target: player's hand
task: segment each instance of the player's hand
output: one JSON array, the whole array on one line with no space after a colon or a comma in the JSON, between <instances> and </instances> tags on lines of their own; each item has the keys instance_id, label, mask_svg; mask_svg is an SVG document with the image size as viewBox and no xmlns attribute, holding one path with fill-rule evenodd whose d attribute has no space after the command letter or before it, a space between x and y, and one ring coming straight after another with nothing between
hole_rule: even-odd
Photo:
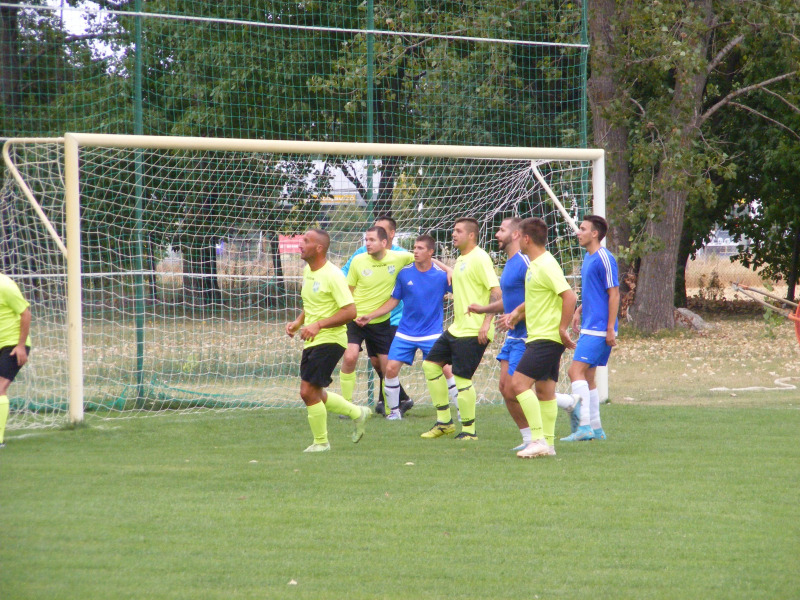
<instances>
[{"instance_id":1,"label":"player's hand","mask_svg":"<svg viewBox=\"0 0 800 600\"><path fill-rule=\"evenodd\" d=\"M507 323L507 317L510 315L504 314L498 314L495 319L496 329L499 331L507 331L511 329Z\"/></svg>"},{"instance_id":2,"label":"player's hand","mask_svg":"<svg viewBox=\"0 0 800 600\"><path fill-rule=\"evenodd\" d=\"M300 327L297 321L293 321L286 324L285 331L288 336L293 338L295 334Z\"/></svg>"},{"instance_id":3,"label":"player's hand","mask_svg":"<svg viewBox=\"0 0 800 600\"><path fill-rule=\"evenodd\" d=\"M484 311L484 307L482 305L474 304L475 303L468 305L467 311L467 315L469 315L473 313L478 314L482 314L486 311Z\"/></svg>"},{"instance_id":4,"label":"player's hand","mask_svg":"<svg viewBox=\"0 0 800 600\"><path fill-rule=\"evenodd\" d=\"M574 333L578 334L580 333L581 323L580 314L576 313L573 317L571 325L572 329Z\"/></svg>"},{"instance_id":5,"label":"player's hand","mask_svg":"<svg viewBox=\"0 0 800 600\"><path fill-rule=\"evenodd\" d=\"M18 366L21 367L25 365L28 359L28 355L27 350L24 344L22 345L18 345L10 351L10 356L16 356Z\"/></svg>"},{"instance_id":6,"label":"player's hand","mask_svg":"<svg viewBox=\"0 0 800 600\"><path fill-rule=\"evenodd\" d=\"M489 343L488 333L489 327L485 325L480 328L478 335L478 340L480 344L484 345Z\"/></svg>"},{"instance_id":7,"label":"player's hand","mask_svg":"<svg viewBox=\"0 0 800 600\"><path fill-rule=\"evenodd\" d=\"M616 335L613 329L607 331L606 340L606 344L611 347L615 347L617 345L616 336Z\"/></svg>"},{"instance_id":8,"label":"player's hand","mask_svg":"<svg viewBox=\"0 0 800 600\"><path fill-rule=\"evenodd\" d=\"M566 328L559 328L559 334L562 342L566 348L574 350L576 348L576 344L571 338Z\"/></svg>"},{"instance_id":9,"label":"player's hand","mask_svg":"<svg viewBox=\"0 0 800 600\"><path fill-rule=\"evenodd\" d=\"M371 320L369 316L367 315L361 315L363 316L357 318L354 320L355 324L359 326L359 327L363 327L367 325L370 321Z\"/></svg>"},{"instance_id":10,"label":"player's hand","mask_svg":"<svg viewBox=\"0 0 800 600\"><path fill-rule=\"evenodd\" d=\"M300 337L305 341L312 341L319 333L320 329L319 322L315 322L302 328L300 331Z\"/></svg>"}]
</instances>

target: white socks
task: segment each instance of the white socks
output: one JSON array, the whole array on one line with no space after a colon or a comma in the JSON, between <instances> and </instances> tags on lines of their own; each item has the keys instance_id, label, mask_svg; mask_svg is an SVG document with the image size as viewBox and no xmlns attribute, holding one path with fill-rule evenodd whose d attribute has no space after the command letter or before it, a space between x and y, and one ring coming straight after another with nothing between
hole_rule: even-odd
<instances>
[{"instance_id":1,"label":"white socks","mask_svg":"<svg viewBox=\"0 0 800 600\"><path fill-rule=\"evenodd\" d=\"M581 401L580 410L580 426L590 426L590 389L587 381L583 380L577 380L572 382L572 393L580 397Z\"/></svg>"},{"instance_id":2,"label":"white socks","mask_svg":"<svg viewBox=\"0 0 800 600\"><path fill-rule=\"evenodd\" d=\"M589 416L592 429L601 429L602 427L600 416L600 402L598 389L596 388L590 390L590 407Z\"/></svg>"},{"instance_id":3,"label":"white socks","mask_svg":"<svg viewBox=\"0 0 800 600\"><path fill-rule=\"evenodd\" d=\"M400 387L400 381L398 377L393 378L384 378L384 390L389 409L396 409L399 407Z\"/></svg>"}]
</instances>

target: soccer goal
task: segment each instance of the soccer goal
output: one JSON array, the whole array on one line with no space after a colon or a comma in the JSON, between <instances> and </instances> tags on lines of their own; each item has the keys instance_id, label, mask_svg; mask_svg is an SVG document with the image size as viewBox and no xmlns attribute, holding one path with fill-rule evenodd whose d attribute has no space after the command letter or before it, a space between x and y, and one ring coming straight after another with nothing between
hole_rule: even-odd
<instances>
[{"instance_id":1,"label":"soccer goal","mask_svg":"<svg viewBox=\"0 0 800 600\"><path fill-rule=\"evenodd\" d=\"M303 261L299 258L298 235L320 225L331 233L330 259L340 267L362 243L364 231L377 215L389 213L399 222L395 243L410 248L417 234L430 233L439 241L438 256L448 263L456 259L449 237L456 217L473 216L481 223L481 245L491 252L500 271L505 260L493 236L504 216L540 216L551 226L549 247L578 291L582 254L574 234L575 223L588 213L604 214L603 150L336 143L83 134L66 134L63 138L7 140L3 148L5 171L0 197L0 251L3 272L15 279L32 305L34 317L32 357L12 387L10 429L102 417L185 410L300 406L298 377L301 342L286 337L283 325L297 314ZM499 334L486 354L475 380L480 402L500 402L496 355L504 341ZM430 401L417 364L401 371L401 380L416 402ZM374 383L362 358L355 401L372 402Z\"/></svg>"}]
</instances>

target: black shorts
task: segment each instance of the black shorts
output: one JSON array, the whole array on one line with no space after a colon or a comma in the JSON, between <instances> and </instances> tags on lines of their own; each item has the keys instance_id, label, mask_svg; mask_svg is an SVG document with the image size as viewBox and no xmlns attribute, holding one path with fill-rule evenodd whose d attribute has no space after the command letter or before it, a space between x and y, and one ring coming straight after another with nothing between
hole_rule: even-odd
<instances>
[{"instance_id":1,"label":"black shorts","mask_svg":"<svg viewBox=\"0 0 800 600\"><path fill-rule=\"evenodd\" d=\"M563 344L550 340L535 340L526 344L526 349L515 370L537 381L552 380L558 382L560 359L566 348Z\"/></svg>"},{"instance_id":2,"label":"black shorts","mask_svg":"<svg viewBox=\"0 0 800 600\"><path fill-rule=\"evenodd\" d=\"M480 344L477 337L457 337L445 331L436 341L426 357L428 361L452 365L453 374L466 379L471 379L478 367L488 344Z\"/></svg>"},{"instance_id":3,"label":"black shorts","mask_svg":"<svg viewBox=\"0 0 800 600\"><path fill-rule=\"evenodd\" d=\"M21 368L18 364L16 356L11 356L11 351L17 346L7 346L0 349L0 377L1 377L13 382ZM26 345L26 349L29 355L30 353L30 347Z\"/></svg>"},{"instance_id":4,"label":"black shorts","mask_svg":"<svg viewBox=\"0 0 800 600\"><path fill-rule=\"evenodd\" d=\"M301 380L316 386L324 388L330 385L332 381L332 374L335 368L345 351L345 348L338 344L334 343L326 343L304 349L302 354L300 366L300 372Z\"/></svg>"},{"instance_id":5,"label":"black shorts","mask_svg":"<svg viewBox=\"0 0 800 600\"><path fill-rule=\"evenodd\" d=\"M376 324L371 323L361 327L357 325L352 321L347 324L347 332L348 344L357 344L360 352L363 341L366 342L367 355L371 357L382 354L387 356L394 336L394 331L388 319L387 320Z\"/></svg>"}]
</instances>

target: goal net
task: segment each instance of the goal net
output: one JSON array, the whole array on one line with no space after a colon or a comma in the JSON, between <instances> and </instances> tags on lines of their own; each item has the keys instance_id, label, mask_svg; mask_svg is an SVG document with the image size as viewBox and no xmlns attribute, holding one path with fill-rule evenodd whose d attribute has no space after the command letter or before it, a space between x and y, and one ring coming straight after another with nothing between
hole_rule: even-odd
<instances>
[{"instance_id":1,"label":"goal net","mask_svg":"<svg viewBox=\"0 0 800 600\"><path fill-rule=\"evenodd\" d=\"M363 233L377 215L389 213L399 222L395 243L410 249L417 235L429 232L438 242L437 257L451 264L456 256L450 240L454 219L470 215L481 223L480 244L493 256L499 273L505 261L493 235L505 216L540 216L550 225L549 248L578 292L582 255L573 232L574 223L590 212L603 214L603 151L589 150L360 144L69 134L60 139L11 140L4 146L5 170L0 199L0 251L2 271L13 278L33 305L32 357L10 389L12 429L102 417L186 410L300 406L298 374L302 342L286 337L283 326L299 312L302 263L297 237L310 227L323 226L331 235L330 261L340 266L363 244ZM504 340L498 333L474 378L480 402L499 402L497 354ZM401 370L401 381L416 403L430 402L419 363ZM364 358L360 358L355 402L373 402L377 381ZM452 303L447 300L446 320L452 319Z\"/></svg>"}]
</instances>

